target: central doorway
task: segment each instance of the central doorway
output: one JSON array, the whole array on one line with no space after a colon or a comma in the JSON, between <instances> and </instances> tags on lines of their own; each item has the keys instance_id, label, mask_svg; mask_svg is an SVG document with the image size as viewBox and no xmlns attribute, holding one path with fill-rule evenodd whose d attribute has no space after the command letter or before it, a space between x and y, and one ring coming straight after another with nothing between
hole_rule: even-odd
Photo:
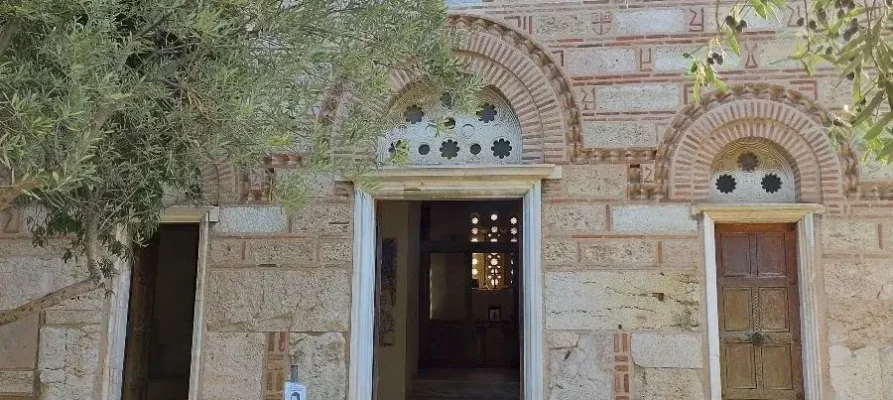
<instances>
[{"instance_id":1,"label":"central doorway","mask_svg":"<svg viewBox=\"0 0 893 400\"><path fill-rule=\"evenodd\" d=\"M384 201L378 203L376 290L375 369L375 398L385 400L429 400L453 398L470 399L517 400L521 398L521 331L523 310L521 305L522 269L522 203L519 199L493 201Z\"/></svg>"}]
</instances>

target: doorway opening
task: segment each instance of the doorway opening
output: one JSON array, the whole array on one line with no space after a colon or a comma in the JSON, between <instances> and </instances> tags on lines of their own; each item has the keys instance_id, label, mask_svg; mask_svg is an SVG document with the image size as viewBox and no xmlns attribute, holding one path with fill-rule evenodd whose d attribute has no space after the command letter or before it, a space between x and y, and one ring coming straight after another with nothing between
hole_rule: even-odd
<instances>
[{"instance_id":1,"label":"doorway opening","mask_svg":"<svg viewBox=\"0 0 893 400\"><path fill-rule=\"evenodd\" d=\"M520 400L521 333L522 241L522 204L520 200L505 201L383 201L378 204L378 255L376 277L377 312L374 392L377 399L400 400L428 400L452 398L508 400Z\"/></svg>"},{"instance_id":2,"label":"doorway opening","mask_svg":"<svg viewBox=\"0 0 893 400\"><path fill-rule=\"evenodd\" d=\"M734 225L716 225L715 230L717 275L716 273L722 399L732 400L757 399L804 399L801 347L798 257L796 224L738 224Z\"/></svg>"},{"instance_id":3,"label":"doorway opening","mask_svg":"<svg viewBox=\"0 0 893 400\"><path fill-rule=\"evenodd\" d=\"M147 246L141 249L132 270L124 361L122 400L181 400L189 397L189 388L192 347L200 229L198 224L163 224Z\"/></svg>"}]
</instances>

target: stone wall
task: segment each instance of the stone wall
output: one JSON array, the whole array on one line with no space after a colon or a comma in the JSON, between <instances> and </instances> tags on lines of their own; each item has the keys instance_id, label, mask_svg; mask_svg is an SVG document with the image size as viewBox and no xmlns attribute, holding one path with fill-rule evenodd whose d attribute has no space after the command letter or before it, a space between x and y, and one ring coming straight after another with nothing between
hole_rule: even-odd
<instances>
[{"instance_id":1,"label":"stone wall","mask_svg":"<svg viewBox=\"0 0 893 400\"><path fill-rule=\"evenodd\" d=\"M97 290L86 295L66 301L60 304L6 325L0 326L0 399L87 399L93 397L95 378L103 335L103 291ZM38 214L30 209L8 209L0 213L0 300L0 310L11 309L82 280L87 276L86 269L72 261L62 262L62 242L52 241L45 248L35 248L26 232L26 221Z\"/></svg>"},{"instance_id":2,"label":"stone wall","mask_svg":"<svg viewBox=\"0 0 893 400\"><path fill-rule=\"evenodd\" d=\"M547 400L614 399L707 399L708 393L704 292L706 288L699 225L690 213L690 203L638 196L636 184L646 183L665 133L682 109L692 102L683 54L708 39L715 28L712 2L631 1L612 3L575 0L449 0L452 13L481 15L505 28L499 35L525 37L559 68L546 78L552 83L565 78L580 119L561 126L556 97L536 90L547 84L528 77L542 73L533 62L513 58L532 54L526 43L497 67L477 58L473 67L502 82L534 82L503 91L508 99L526 99L515 106L528 143L539 147L524 160L563 163L563 179L544 182L543 247ZM264 200L266 187L249 185L220 209L220 221L212 226L204 303L204 333L200 395L204 400L276 400L290 364L297 364L300 378L310 385L313 399L346 400L348 384L352 263L352 188L324 177L314 181L312 200L294 216ZM829 399L893 399L893 202L884 200L893 182L891 169L865 167L857 187L836 188L847 194L829 199L816 227L818 276L814 282L822 293L821 370L828 383ZM4 399L91 399L103 336L102 292L67 302L0 328L0 398ZM848 100L847 89L826 69L811 77L782 59L790 46L777 31L791 26L802 13L801 5L791 3L777 22L765 23L751 17L740 57L728 56L723 68L730 84L768 82L788 88L833 110ZM0 309L8 309L74 282L85 271L61 263L58 251L33 249L22 229L24 212L4 212L0 225Z\"/></svg>"}]
</instances>

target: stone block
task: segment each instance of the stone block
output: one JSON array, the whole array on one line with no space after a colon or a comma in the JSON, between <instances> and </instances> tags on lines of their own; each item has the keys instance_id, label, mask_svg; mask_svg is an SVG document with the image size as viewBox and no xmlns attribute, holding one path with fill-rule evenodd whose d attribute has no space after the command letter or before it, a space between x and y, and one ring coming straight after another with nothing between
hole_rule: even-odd
<instances>
[{"instance_id":1,"label":"stone block","mask_svg":"<svg viewBox=\"0 0 893 400\"><path fill-rule=\"evenodd\" d=\"M549 349L555 349L576 347L579 340L580 334L576 332L562 331L548 331L545 336L546 342L546 347Z\"/></svg>"},{"instance_id":2,"label":"stone block","mask_svg":"<svg viewBox=\"0 0 893 400\"><path fill-rule=\"evenodd\" d=\"M322 264L327 265L336 265L342 267L351 267L353 258L353 243L351 238L339 238L330 237L321 239L321 246L320 255Z\"/></svg>"},{"instance_id":3,"label":"stone block","mask_svg":"<svg viewBox=\"0 0 893 400\"><path fill-rule=\"evenodd\" d=\"M691 53L693 49L691 46L662 46L653 48L652 55L653 70L656 72L683 72L689 69L692 61L683 57L683 53L689 53L696 57L706 57L707 50L695 53ZM728 70L742 69L741 59L730 50L723 56L724 60L723 65L714 65L714 68L721 71Z\"/></svg>"},{"instance_id":4,"label":"stone block","mask_svg":"<svg viewBox=\"0 0 893 400\"><path fill-rule=\"evenodd\" d=\"M258 400L263 390L264 352L264 334L237 332L232 333L216 332L208 332L204 345L204 367L202 383L202 398L206 400Z\"/></svg>"},{"instance_id":5,"label":"stone block","mask_svg":"<svg viewBox=\"0 0 893 400\"><path fill-rule=\"evenodd\" d=\"M0 370L0 393L13 394L22 394L29 395L35 393L35 373L31 370L14 370L6 371Z\"/></svg>"},{"instance_id":6,"label":"stone block","mask_svg":"<svg viewBox=\"0 0 893 400\"><path fill-rule=\"evenodd\" d=\"M219 222L214 225L214 229L215 233L275 233L286 232L288 228L287 218L282 208L278 206L267 206L263 207L220 207Z\"/></svg>"},{"instance_id":7,"label":"stone block","mask_svg":"<svg viewBox=\"0 0 893 400\"><path fill-rule=\"evenodd\" d=\"M886 259L836 260L823 260L825 275L824 281L826 294L831 298L844 299L887 300L893 300L893 260Z\"/></svg>"},{"instance_id":8,"label":"stone block","mask_svg":"<svg viewBox=\"0 0 893 400\"><path fill-rule=\"evenodd\" d=\"M657 262L657 243L651 240L629 239L593 239L580 242L580 261L582 265L599 267L628 268L656 266Z\"/></svg>"},{"instance_id":9,"label":"stone block","mask_svg":"<svg viewBox=\"0 0 893 400\"><path fill-rule=\"evenodd\" d=\"M632 48L606 47L600 48L590 48L568 49L565 53L565 67L570 75L583 76L587 76L605 74L616 74L638 72L638 64L636 50Z\"/></svg>"},{"instance_id":10,"label":"stone block","mask_svg":"<svg viewBox=\"0 0 893 400\"><path fill-rule=\"evenodd\" d=\"M860 182L889 182L893 181L893 164L886 164L871 160L862 164L861 163Z\"/></svg>"},{"instance_id":11,"label":"stone block","mask_svg":"<svg viewBox=\"0 0 893 400\"><path fill-rule=\"evenodd\" d=\"M579 335L574 346L549 350L550 376L549 382L550 390L549 400L612 400L613 364L613 335L609 333L584 333Z\"/></svg>"},{"instance_id":12,"label":"stone block","mask_svg":"<svg viewBox=\"0 0 893 400\"><path fill-rule=\"evenodd\" d=\"M254 264L300 265L314 265L315 255L312 241L305 238L294 238L290 239L272 239L268 240L256 239L246 241L246 262Z\"/></svg>"},{"instance_id":13,"label":"stone block","mask_svg":"<svg viewBox=\"0 0 893 400\"><path fill-rule=\"evenodd\" d=\"M657 146L657 129L655 125L641 122L590 122L583 124L582 140L585 147L596 148L626 148L635 147L652 148Z\"/></svg>"},{"instance_id":14,"label":"stone block","mask_svg":"<svg viewBox=\"0 0 893 400\"><path fill-rule=\"evenodd\" d=\"M830 343L841 343L853 347L868 345L874 343L888 343L893 342L893 314L889 311L893 309L893 301L870 301L858 299L850 299L846 300L827 300L827 313L828 339Z\"/></svg>"},{"instance_id":15,"label":"stone block","mask_svg":"<svg viewBox=\"0 0 893 400\"><path fill-rule=\"evenodd\" d=\"M290 333L290 352L292 363L297 365L299 378L313 390L313 397L321 399L344 399L346 395L347 383L347 350L346 341L342 333L332 332L319 335L310 335L302 333Z\"/></svg>"},{"instance_id":16,"label":"stone block","mask_svg":"<svg viewBox=\"0 0 893 400\"><path fill-rule=\"evenodd\" d=\"M832 345L829 350L831 383L837 399L881 399L880 394L884 392L886 384L884 380L884 367L881 362L881 352L879 347L873 346L864 347L852 350L842 345Z\"/></svg>"},{"instance_id":17,"label":"stone block","mask_svg":"<svg viewBox=\"0 0 893 400\"><path fill-rule=\"evenodd\" d=\"M92 310L45 310L45 325L69 325L92 324L97 325L101 323L103 318L102 314Z\"/></svg>"},{"instance_id":18,"label":"stone block","mask_svg":"<svg viewBox=\"0 0 893 400\"><path fill-rule=\"evenodd\" d=\"M882 379L886 384L883 389L883 393L887 393L887 397L886 400L893 400L893 346L887 346L880 349L881 357L881 368L883 372Z\"/></svg>"},{"instance_id":19,"label":"stone block","mask_svg":"<svg viewBox=\"0 0 893 400\"><path fill-rule=\"evenodd\" d=\"M829 218L827 217L822 220L821 229L821 235L823 248L826 253L862 251L871 252L876 252L880 250L878 223L874 221L837 218Z\"/></svg>"},{"instance_id":20,"label":"stone block","mask_svg":"<svg viewBox=\"0 0 893 400\"><path fill-rule=\"evenodd\" d=\"M585 196L590 198L609 199L625 199L628 179L627 165L566 165L563 170L564 176L562 183L566 194L574 196Z\"/></svg>"},{"instance_id":21,"label":"stone block","mask_svg":"<svg viewBox=\"0 0 893 400\"><path fill-rule=\"evenodd\" d=\"M573 14L558 14L537 16L536 23L534 27L537 37L543 38L548 37L558 37L562 38L586 36L592 32L593 18L593 14L583 14L575 13Z\"/></svg>"},{"instance_id":22,"label":"stone block","mask_svg":"<svg viewBox=\"0 0 893 400\"><path fill-rule=\"evenodd\" d=\"M647 329L697 330L702 325L700 307L701 283L695 273L674 273L639 270L624 271L549 272L545 274L545 305L547 329L564 330L617 330L619 325L628 330Z\"/></svg>"},{"instance_id":23,"label":"stone block","mask_svg":"<svg viewBox=\"0 0 893 400\"><path fill-rule=\"evenodd\" d=\"M570 240L555 240L546 238L544 241L543 248L543 256L546 268L548 268L559 265L571 265L576 264L578 255L578 246L576 241Z\"/></svg>"},{"instance_id":24,"label":"stone block","mask_svg":"<svg viewBox=\"0 0 893 400\"><path fill-rule=\"evenodd\" d=\"M635 388L635 400L705 400L705 387L701 380L704 373L699 369L665 368L635 368L634 388Z\"/></svg>"},{"instance_id":25,"label":"stone block","mask_svg":"<svg viewBox=\"0 0 893 400\"><path fill-rule=\"evenodd\" d=\"M324 197L333 196L336 176L332 173L299 169L277 169L275 172L275 178L277 182L283 182L292 183L305 190L308 197Z\"/></svg>"},{"instance_id":26,"label":"stone block","mask_svg":"<svg viewBox=\"0 0 893 400\"><path fill-rule=\"evenodd\" d=\"M100 327L91 325L82 327L43 326L40 330L40 347L38 363L38 377L42 399L60 400L93 398L93 393L95 374L97 368L100 343Z\"/></svg>"},{"instance_id":27,"label":"stone block","mask_svg":"<svg viewBox=\"0 0 893 400\"><path fill-rule=\"evenodd\" d=\"M697 333L684 333L652 331L634 331L631 335L631 353L633 363L637 366L652 368L702 368L703 363L701 335Z\"/></svg>"},{"instance_id":28,"label":"stone block","mask_svg":"<svg viewBox=\"0 0 893 400\"><path fill-rule=\"evenodd\" d=\"M30 369L36 366L38 343L38 325L39 319L37 314L32 315L5 325L0 325L0 369Z\"/></svg>"},{"instance_id":29,"label":"stone block","mask_svg":"<svg viewBox=\"0 0 893 400\"><path fill-rule=\"evenodd\" d=\"M761 40L752 44L751 48L756 48L756 59L760 68L767 69L774 69L783 68L787 69L794 68L803 68L797 61L790 59L792 52L792 45L791 41L787 39L781 40Z\"/></svg>"},{"instance_id":30,"label":"stone block","mask_svg":"<svg viewBox=\"0 0 893 400\"><path fill-rule=\"evenodd\" d=\"M348 271L339 269L285 270L274 268L253 269L212 269L209 275L207 299L208 309L206 316L209 329L221 331L243 330L262 331L289 331L310 332L347 331L350 309L350 275Z\"/></svg>"},{"instance_id":31,"label":"stone block","mask_svg":"<svg viewBox=\"0 0 893 400\"><path fill-rule=\"evenodd\" d=\"M75 283L87 277L86 269L77 265L73 261L66 263L59 259L46 259L27 257L7 257L0 259L0 282L4 282L3 289L0 293L0 310L15 308L27 302Z\"/></svg>"},{"instance_id":32,"label":"stone block","mask_svg":"<svg viewBox=\"0 0 893 400\"><path fill-rule=\"evenodd\" d=\"M606 206L598 204L545 204L543 210L544 231L548 234L561 233L583 233L602 232L606 230Z\"/></svg>"},{"instance_id":33,"label":"stone block","mask_svg":"<svg viewBox=\"0 0 893 400\"><path fill-rule=\"evenodd\" d=\"M40 259L54 259L61 258L64 254L64 242L53 240L49 241L45 247L34 246L31 239L5 238L0 240L0 254L4 257L24 257Z\"/></svg>"},{"instance_id":34,"label":"stone block","mask_svg":"<svg viewBox=\"0 0 893 400\"><path fill-rule=\"evenodd\" d=\"M851 81L842 81L837 77L831 76L823 78L817 78L817 92L819 102L827 107L842 108L843 106L852 104L852 92L853 86Z\"/></svg>"},{"instance_id":35,"label":"stone block","mask_svg":"<svg viewBox=\"0 0 893 400\"><path fill-rule=\"evenodd\" d=\"M244 240L240 239L229 239L213 238L210 238L209 258L212 264L240 264L244 262Z\"/></svg>"},{"instance_id":36,"label":"stone block","mask_svg":"<svg viewBox=\"0 0 893 400\"><path fill-rule=\"evenodd\" d=\"M292 217L292 232L301 233L324 234L348 234L352 233L351 223L353 210L351 203L343 202L329 202L324 204L309 204L301 208Z\"/></svg>"},{"instance_id":37,"label":"stone block","mask_svg":"<svg viewBox=\"0 0 893 400\"><path fill-rule=\"evenodd\" d=\"M697 221L692 217L689 205L626 205L611 207L613 230L620 232L640 232L644 233L665 232L696 232L698 228Z\"/></svg>"},{"instance_id":38,"label":"stone block","mask_svg":"<svg viewBox=\"0 0 893 400\"><path fill-rule=\"evenodd\" d=\"M688 18L686 10L682 9L646 9L639 11L622 11L614 13L614 32L616 36L631 36L682 33L688 32Z\"/></svg>"},{"instance_id":39,"label":"stone block","mask_svg":"<svg viewBox=\"0 0 893 400\"><path fill-rule=\"evenodd\" d=\"M695 268L701 265L703 257L701 250L701 242L697 239L664 239L661 246L662 251L661 258L662 265L667 266L676 267Z\"/></svg>"},{"instance_id":40,"label":"stone block","mask_svg":"<svg viewBox=\"0 0 893 400\"><path fill-rule=\"evenodd\" d=\"M681 84L663 83L643 83L639 84L620 84L596 86L596 107L598 112L623 112L669 110L678 110L682 105L682 88Z\"/></svg>"}]
</instances>

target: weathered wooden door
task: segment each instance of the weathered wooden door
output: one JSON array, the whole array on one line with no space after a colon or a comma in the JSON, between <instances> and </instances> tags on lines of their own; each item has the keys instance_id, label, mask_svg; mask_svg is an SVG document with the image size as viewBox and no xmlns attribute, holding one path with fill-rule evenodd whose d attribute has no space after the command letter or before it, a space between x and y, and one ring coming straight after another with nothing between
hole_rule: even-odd
<instances>
[{"instance_id":1,"label":"weathered wooden door","mask_svg":"<svg viewBox=\"0 0 893 400\"><path fill-rule=\"evenodd\" d=\"M149 365L155 290L159 251L159 236L157 233L145 248L140 249L139 255L134 264L132 270L128 317L123 380L122 400L143 400L148 398Z\"/></svg>"},{"instance_id":2,"label":"weathered wooden door","mask_svg":"<svg viewBox=\"0 0 893 400\"><path fill-rule=\"evenodd\" d=\"M720 347L722 374L722 398L730 400L803 399L798 292L796 234L795 225L718 225L716 229L718 280Z\"/></svg>"}]
</instances>

